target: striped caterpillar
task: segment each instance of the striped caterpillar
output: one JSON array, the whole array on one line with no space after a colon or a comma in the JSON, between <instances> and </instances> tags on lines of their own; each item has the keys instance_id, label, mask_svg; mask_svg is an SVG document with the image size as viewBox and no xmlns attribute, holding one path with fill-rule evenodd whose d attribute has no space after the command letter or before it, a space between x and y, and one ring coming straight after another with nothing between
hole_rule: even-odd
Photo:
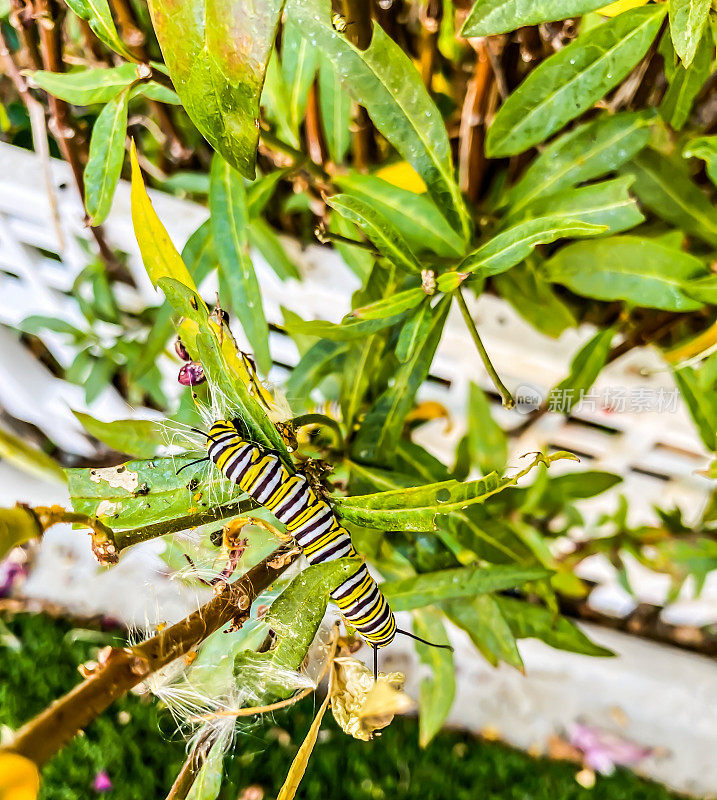
<instances>
[{"instance_id":1,"label":"striped caterpillar","mask_svg":"<svg viewBox=\"0 0 717 800\"><path fill-rule=\"evenodd\" d=\"M300 473L291 476L276 454L250 442L247 431L240 419L214 421L208 434L197 430L207 438L208 454L206 460L211 460L227 479L235 483L255 501L269 510L290 532L310 563L315 564L344 557L356 556L349 534L339 523L330 505L314 491L306 477ZM376 670L377 650L391 643L398 632L432 646L448 648L428 642L411 633L397 628L395 619L386 599L364 564L330 594L344 617L374 649L374 674Z\"/></svg>"}]
</instances>

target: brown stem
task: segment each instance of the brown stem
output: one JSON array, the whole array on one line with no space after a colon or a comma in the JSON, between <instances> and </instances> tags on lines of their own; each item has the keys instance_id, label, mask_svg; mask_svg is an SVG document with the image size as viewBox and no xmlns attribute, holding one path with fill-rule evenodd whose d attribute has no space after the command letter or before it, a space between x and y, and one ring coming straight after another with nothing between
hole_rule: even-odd
<instances>
[{"instance_id":1,"label":"brown stem","mask_svg":"<svg viewBox=\"0 0 717 800\"><path fill-rule=\"evenodd\" d=\"M198 743L192 750L185 761L165 800L186 800L198 774L205 762L211 748L211 743L207 741L203 741Z\"/></svg>"},{"instance_id":2,"label":"brown stem","mask_svg":"<svg viewBox=\"0 0 717 800\"><path fill-rule=\"evenodd\" d=\"M419 17L421 22L420 47L420 70L422 81L430 92L436 60L438 39L443 12L443 0L429 0L426 4L419 9Z\"/></svg>"},{"instance_id":3,"label":"brown stem","mask_svg":"<svg viewBox=\"0 0 717 800\"><path fill-rule=\"evenodd\" d=\"M366 0L342 0L342 4L346 23L346 35L349 41L360 50L366 50L371 43L372 35L371 4ZM354 142L354 161L357 169L362 170L366 168L371 161L373 146L373 133L371 121L365 108L359 106L354 126L353 138Z\"/></svg>"},{"instance_id":4,"label":"brown stem","mask_svg":"<svg viewBox=\"0 0 717 800\"><path fill-rule=\"evenodd\" d=\"M459 186L473 202L478 199L485 171L486 161L484 150L485 122L485 115L488 105L488 100L493 80L493 75L485 39L476 44L476 61L472 78L468 85L461 115L459 138Z\"/></svg>"},{"instance_id":5,"label":"brown stem","mask_svg":"<svg viewBox=\"0 0 717 800\"><path fill-rule=\"evenodd\" d=\"M20 52L22 60L28 67L34 70L42 69L42 63L38 47L37 36L34 18L34 10L30 2L25 3L21 0L11 0L10 22L17 33L21 48Z\"/></svg>"},{"instance_id":6,"label":"brown stem","mask_svg":"<svg viewBox=\"0 0 717 800\"><path fill-rule=\"evenodd\" d=\"M187 653L233 619L241 625L248 617L251 604L258 595L273 583L299 553L284 544L234 583L219 586L212 600L184 619L134 647L109 648L101 653L98 666L76 687L22 727L4 749L21 754L40 767L110 705L154 672Z\"/></svg>"},{"instance_id":7,"label":"brown stem","mask_svg":"<svg viewBox=\"0 0 717 800\"><path fill-rule=\"evenodd\" d=\"M307 102L307 106L305 118L305 126L307 149L309 155L312 161L322 167L326 159L326 149L323 142L323 138L320 121L320 112L318 100L317 84L315 80L310 89Z\"/></svg>"}]
</instances>

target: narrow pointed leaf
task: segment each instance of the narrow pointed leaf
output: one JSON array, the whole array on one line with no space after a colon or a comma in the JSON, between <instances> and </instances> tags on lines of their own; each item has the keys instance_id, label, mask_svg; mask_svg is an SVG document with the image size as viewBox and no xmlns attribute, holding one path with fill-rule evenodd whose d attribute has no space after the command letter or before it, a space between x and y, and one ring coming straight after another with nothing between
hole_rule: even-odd
<instances>
[{"instance_id":1,"label":"narrow pointed leaf","mask_svg":"<svg viewBox=\"0 0 717 800\"><path fill-rule=\"evenodd\" d=\"M508 98L500 109L488 131L485 151L492 157L515 155L543 141L569 121L583 113L621 81L644 55L658 33L666 8L661 4L632 9L582 34L575 40L540 64Z\"/></svg>"},{"instance_id":2,"label":"narrow pointed leaf","mask_svg":"<svg viewBox=\"0 0 717 800\"><path fill-rule=\"evenodd\" d=\"M609 328L599 332L586 343L578 352L572 360L569 373L552 391L551 395L559 394L564 401L560 408L570 414L573 402L581 400L582 394L589 390L606 364L611 345L615 332L615 328Z\"/></svg>"},{"instance_id":3,"label":"narrow pointed leaf","mask_svg":"<svg viewBox=\"0 0 717 800\"><path fill-rule=\"evenodd\" d=\"M369 305L358 308L352 312L353 316L357 317L363 320L377 320L395 316L413 308L426 298L426 294L420 286L390 295Z\"/></svg>"},{"instance_id":4,"label":"narrow pointed leaf","mask_svg":"<svg viewBox=\"0 0 717 800\"><path fill-rule=\"evenodd\" d=\"M271 365L268 341L268 326L264 314L259 284L250 258L248 246L248 216L243 178L221 156L215 156L212 165L209 203L215 245L220 262L219 269L220 281L227 287L231 307L239 319L262 372L267 375Z\"/></svg>"},{"instance_id":5,"label":"narrow pointed leaf","mask_svg":"<svg viewBox=\"0 0 717 800\"><path fill-rule=\"evenodd\" d=\"M670 33L675 50L683 62L685 67L689 67L693 60L708 19L711 5L710 0L669 0Z\"/></svg>"},{"instance_id":6,"label":"narrow pointed leaf","mask_svg":"<svg viewBox=\"0 0 717 800\"><path fill-rule=\"evenodd\" d=\"M106 0L66 0L68 6L82 19L88 22L90 27L100 40L121 55L132 61L136 60L121 40L115 26L109 4Z\"/></svg>"},{"instance_id":7,"label":"narrow pointed leaf","mask_svg":"<svg viewBox=\"0 0 717 800\"><path fill-rule=\"evenodd\" d=\"M132 177L131 192L131 211L134 230L145 267L152 283L156 286L161 278L173 278L196 293L196 286L167 232L155 211L146 190L137 158L135 145L133 141L131 152Z\"/></svg>"},{"instance_id":8,"label":"narrow pointed leaf","mask_svg":"<svg viewBox=\"0 0 717 800\"><path fill-rule=\"evenodd\" d=\"M517 212L511 213L506 220L506 225L514 224L520 220L551 217L564 221L570 220L604 227L604 234L617 233L633 227L644 221L644 217L639 210L635 201L627 192L634 179L627 176L577 188L569 188L544 198L540 198L523 207Z\"/></svg>"},{"instance_id":9,"label":"narrow pointed leaf","mask_svg":"<svg viewBox=\"0 0 717 800\"><path fill-rule=\"evenodd\" d=\"M396 266L409 273L420 274L422 267L401 234L384 215L362 199L348 194L338 194L327 198L327 203L348 220L357 224L381 254Z\"/></svg>"},{"instance_id":10,"label":"narrow pointed leaf","mask_svg":"<svg viewBox=\"0 0 717 800\"><path fill-rule=\"evenodd\" d=\"M351 97L345 92L339 77L332 64L324 55L320 53L319 70L319 104L322 128L331 160L337 164L342 164L350 146Z\"/></svg>"},{"instance_id":11,"label":"narrow pointed leaf","mask_svg":"<svg viewBox=\"0 0 717 800\"><path fill-rule=\"evenodd\" d=\"M561 249L545 266L546 276L553 282L563 284L577 294L602 300L623 300L637 306L657 308L674 311L685 311L697 309L701 304L689 298L683 290L688 281L705 274L705 269L701 261L689 254L663 245L653 240L632 236L619 236L587 242L576 242Z\"/></svg>"},{"instance_id":12,"label":"narrow pointed leaf","mask_svg":"<svg viewBox=\"0 0 717 800\"><path fill-rule=\"evenodd\" d=\"M132 63L125 63L119 66L110 68L96 67L71 72L59 73L48 71L36 71L29 74L32 82L52 95L75 105L89 105L95 103L105 103L111 100L123 89L141 77L137 65Z\"/></svg>"},{"instance_id":13,"label":"narrow pointed leaf","mask_svg":"<svg viewBox=\"0 0 717 800\"><path fill-rule=\"evenodd\" d=\"M78 411L72 411L89 434L118 452L142 458L150 458L156 455L159 450L169 444L170 440L166 427L160 422L148 420L130 419L105 422Z\"/></svg>"},{"instance_id":14,"label":"narrow pointed leaf","mask_svg":"<svg viewBox=\"0 0 717 800\"><path fill-rule=\"evenodd\" d=\"M546 578L550 573L542 567L491 566L487 567L470 567L442 570L423 574L397 581L384 582L380 587L394 611L400 611L416 609L442 601L515 588L526 582Z\"/></svg>"},{"instance_id":15,"label":"narrow pointed leaf","mask_svg":"<svg viewBox=\"0 0 717 800\"><path fill-rule=\"evenodd\" d=\"M450 145L441 114L430 97L410 59L379 25L374 25L370 46L363 52L351 44L345 34L335 29L332 23L331 6L329 0L288 0L287 9L295 18L305 36L330 59L345 88L357 102L364 106L378 129L416 170L423 179L439 208L445 209L451 223L467 239L470 231L470 222L454 176Z\"/></svg>"},{"instance_id":16,"label":"narrow pointed leaf","mask_svg":"<svg viewBox=\"0 0 717 800\"><path fill-rule=\"evenodd\" d=\"M124 148L127 131L128 107L130 88L125 88L115 97L107 103L93 125L89 149L89 157L84 171L85 203L91 226L97 226L104 222L110 211L116 186L120 176L124 158Z\"/></svg>"},{"instance_id":17,"label":"narrow pointed leaf","mask_svg":"<svg viewBox=\"0 0 717 800\"><path fill-rule=\"evenodd\" d=\"M524 260L537 245L549 243L565 237L595 236L604 232L604 227L567 219L563 220L555 216L520 222L496 235L485 244L464 259L457 268L458 272L471 273L484 278L502 273Z\"/></svg>"},{"instance_id":18,"label":"narrow pointed leaf","mask_svg":"<svg viewBox=\"0 0 717 800\"><path fill-rule=\"evenodd\" d=\"M455 677L453 653L449 649L432 647L416 641L415 648L421 662L430 668L432 674L421 681L419 703L420 712L419 727L419 742L421 747L426 747L443 725L451 709L455 695ZM433 609L424 609L413 614L413 632L418 636L433 643L446 645L450 644L440 613Z\"/></svg>"},{"instance_id":19,"label":"narrow pointed leaf","mask_svg":"<svg viewBox=\"0 0 717 800\"><path fill-rule=\"evenodd\" d=\"M632 189L642 203L658 216L711 245L717 248L717 209L711 201L691 179L682 163L678 163L652 149L645 149L630 162L623 167L623 171L636 177Z\"/></svg>"},{"instance_id":20,"label":"narrow pointed leaf","mask_svg":"<svg viewBox=\"0 0 717 800\"><path fill-rule=\"evenodd\" d=\"M546 22L566 19L570 17L577 17L601 7L603 0L532 0L528 2L524 0L476 0L461 30L461 37L481 37L510 32L522 27L535 25Z\"/></svg>"},{"instance_id":21,"label":"narrow pointed leaf","mask_svg":"<svg viewBox=\"0 0 717 800\"><path fill-rule=\"evenodd\" d=\"M518 182L509 190L507 202L513 214L539 197L544 197L578 184L601 176L616 169L632 157L648 143L650 135L649 126L656 116L653 110L599 116L596 120L582 124L551 142L533 161Z\"/></svg>"},{"instance_id":22,"label":"narrow pointed leaf","mask_svg":"<svg viewBox=\"0 0 717 800\"><path fill-rule=\"evenodd\" d=\"M366 175L358 173L350 173L344 176L338 175L335 179L336 184L346 192L365 201L383 214L404 237L413 251L418 253L428 250L445 257L460 257L466 251L464 243L429 197L393 185L375 175Z\"/></svg>"},{"instance_id":23,"label":"narrow pointed leaf","mask_svg":"<svg viewBox=\"0 0 717 800\"><path fill-rule=\"evenodd\" d=\"M681 130L688 118L696 97L711 74L715 52L714 40L711 32L708 27L703 34L692 62L687 66L680 64L676 67L670 81L669 87L659 107L660 116L676 130Z\"/></svg>"}]
</instances>

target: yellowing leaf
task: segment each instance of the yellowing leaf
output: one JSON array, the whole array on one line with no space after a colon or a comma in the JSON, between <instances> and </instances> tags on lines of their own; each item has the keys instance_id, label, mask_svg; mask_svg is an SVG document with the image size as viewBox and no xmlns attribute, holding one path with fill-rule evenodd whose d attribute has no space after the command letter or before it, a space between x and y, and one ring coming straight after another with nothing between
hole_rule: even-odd
<instances>
[{"instance_id":1,"label":"yellowing leaf","mask_svg":"<svg viewBox=\"0 0 717 800\"><path fill-rule=\"evenodd\" d=\"M409 711L414 705L413 701L401 690L405 679L402 673L379 674L378 679L374 681L373 672L361 662L352 658L339 658L334 661L336 672L336 685L332 701L332 712L337 722L344 732L360 740L367 741L372 738L374 731L387 727L395 715Z\"/></svg>"},{"instance_id":2,"label":"yellowing leaf","mask_svg":"<svg viewBox=\"0 0 717 800\"><path fill-rule=\"evenodd\" d=\"M378 177L393 185L413 192L420 195L428 190L423 180L413 167L407 161L403 161L380 168L374 174Z\"/></svg>"},{"instance_id":3,"label":"yellowing leaf","mask_svg":"<svg viewBox=\"0 0 717 800\"><path fill-rule=\"evenodd\" d=\"M196 292L196 286L166 230L154 209L145 187L137 157L136 147L133 141L131 151L131 167L132 171L131 190L131 213L135 234L147 273L155 287L161 278L170 277Z\"/></svg>"},{"instance_id":4,"label":"yellowing leaf","mask_svg":"<svg viewBox=\"0 0 717 800\"><path fill-rule=\"evenodd\" d=\"M0 800L36 800L39 791L40 781L38 769L32 761L18 754L10 752L0 752Z\"/></svg>"},{"instance_id":5,"label":"yellowing leaf","mask_svg":"<svg viewBox=\"0 0 717 800\"><path fill-rule=\"evenodd\" d=\"M616 0L616 2L611 3L608 5L597 10L596 12L605 16L613 17L633 8L645 5L650 0Z\"/></svg>"},{"instance_id":6,"label":"yellowing leaf","mask_svg":"<svg viewBox=\"0 0 717 800\"><path fill-rule=\"evenodd\" d=\"M330 689L313 722L305 739L299 749L290 768L286 779L278 795L277 800L293 800L299 785L305 773L308 761L315 745L322 720L331 699Z\"/></svg>"}]
</instances>

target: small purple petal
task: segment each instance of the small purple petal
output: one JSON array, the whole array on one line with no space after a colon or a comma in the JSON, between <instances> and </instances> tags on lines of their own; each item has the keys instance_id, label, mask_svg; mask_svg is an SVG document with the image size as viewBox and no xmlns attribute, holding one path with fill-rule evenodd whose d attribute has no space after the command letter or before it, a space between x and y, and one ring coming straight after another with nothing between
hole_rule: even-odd
<instances>
[{"instance_id":1,"label":"small purple petal","mask_svg":"<svg viewBox=\"0 0 717 800\"><path fill-rule=\"evenodd\" d=\"M175 342L175 350L177 354L182 360L186 361L190 361L191 359L181 339L178 336Z\"/></svg>"},{"instance_id":2,"label":"small purple petal","mask_svg":"<svg viewBox=\"0 0 717 800\"><path fill-rule=\"evenodd\" d=\"M100 771L95 776L92 786L93 790L99 793L103 793L112 790L113 785L108 774L104 771Z\"/></svg>"},{"instance_id":3,"label":"small purple petal","mask_svg":"<svg viewBox=\"0 0 717 800\"><path fill-rule=\"evenodd\" d=\"M179 383L185 386L194 386L203 383L205 380L204 372L201 364L194 362L189 362L181 367L178 377Z\"/></svg>"},{"instance_id":4,"label":"small purple petal","mask_svg":"<svg viewBox=\"0 0 717 800\"><path fill-rule=\"evenodd\" d=\"M8 560L0 562L0 598L9 597L17 580L25 575L26 571L25 567L21 564Z\"/></svg>"},{"instance_id":5,"label":"small purple petal","mask_svg":"<svg viewBox=\"0 0 717 800\"><path fill-rule=\"evenodd\" d=\"M610 774L616 765L630 766L635 764L652 753L651 749L622 738L609 732L578 723L570 730L570 744L583 752L585 764L594 770L603 774Z\"/></svg>"}]
</instances>

